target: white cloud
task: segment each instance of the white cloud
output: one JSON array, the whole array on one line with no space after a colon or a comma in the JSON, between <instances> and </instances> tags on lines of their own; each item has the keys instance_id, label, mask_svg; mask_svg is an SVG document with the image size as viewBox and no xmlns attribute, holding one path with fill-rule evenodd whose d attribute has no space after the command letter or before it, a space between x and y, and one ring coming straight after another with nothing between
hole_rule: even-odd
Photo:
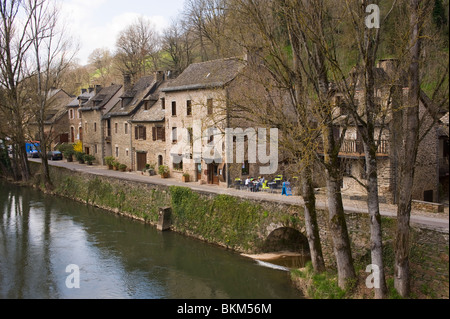
<instances>
[{"instance_id":1,"label":"white cloud","mask_svg":"<svg viewBox=\"0 0 450 319\"><path fill-rule=\"evenodd\" d=\"M114 52L116 40L119 32L132 23L139 17L143 17L149 19L154 25L156 30L160 32L168 26L169 22L166 17L157 15L151 16L136 12L120 12L114 15L112 11L109 7L111 1L101 0L67 0L62 2L62 10L63 18L73 35L73 39L79 43L80 50L77 55L80 64L86 64L89 56L95 48L107 48L112 52Z\"/></svg>"}]
</instances>

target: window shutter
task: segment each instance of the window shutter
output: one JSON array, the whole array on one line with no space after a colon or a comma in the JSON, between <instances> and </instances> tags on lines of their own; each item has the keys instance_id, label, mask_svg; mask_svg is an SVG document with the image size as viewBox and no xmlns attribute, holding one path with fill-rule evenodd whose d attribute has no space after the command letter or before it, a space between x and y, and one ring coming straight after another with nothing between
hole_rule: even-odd
<instances>
[{"instance_id":1,"label":"window shutter","mask_svg":"<svg viewBox=\"0 0 450 319\"><path fill-rule=\"evenodd\" d=\"M165 136L165 127L163 127L161 128L162 134L162 141L166 142L164 141L166 141Z\"/></svg>"},{"instance_id":2,"label":"window shutter","mask_svg":"<svg viewBox=\"0 0 450 319\"><path fill-rule=\"evenodd\" d=\"M152 127L152 140L155 141L157 140L157 134L156 129L157 129L156 127Z\"/></svg>"}]
</instances>

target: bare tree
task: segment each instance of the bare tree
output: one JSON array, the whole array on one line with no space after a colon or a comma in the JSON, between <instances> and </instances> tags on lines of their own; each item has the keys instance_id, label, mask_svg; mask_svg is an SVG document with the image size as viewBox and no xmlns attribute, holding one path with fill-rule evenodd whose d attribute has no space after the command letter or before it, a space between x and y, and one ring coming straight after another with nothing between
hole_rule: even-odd
<instances>
[{"instance_id":1,"label":"bare tree","mask_svg":"<svg viewBox=\"0 0 450 319\"><path fill-rule=\"evenodd\" d=\"M158 53L160 45L159 44L159 37L150 21L142 17L140 17L133 23L120 32L116 42L117 51L115 57L119 71L123 73L129 74L136 80L142 76L146 75L150 69L155 70L158 68L159 60Z\"/></svg>"},{"instance_id":2,"label":"bare tree","mask_svg":"<svg viewBox=\"0 0 450 319\"><path fill-rule=\"evenodd\" d=\"M21 178L27 181L30 177L30 171L28 163L25 142L26 138L25 133L25 125L29 115L26 108L26 98L22 91L25 88L21 85L25 78L25 74L26 54L31 44L31 40L28 35L27 30L31 22L31 17L27 16L24 20L18 17L22 9L23 1L7 0L2 0L0 3L1 26L0 31L0 68L1 72L0 83L3 90L2 98L0 102L0 110L3 119L8 119L5 124L6 136L12 139L13 151L13 172L15 179Z\"/></svg>"},{"instance_id":3,"label":"bare tree","mask_svg":"<svg viewBox=\"0 0 450 319\"><path fill-rule=\"evenodd\" d=\"M59 16L59 11L55 3L50 1L36 0L27 0L25 7L26 14L31 18L28 30L29 36L32 40L30 56L29 73L29 77L36 86L35 94L30 94L30 98L34 106L39 133L42 164L44 183L47 188L51 187L51 183L48 164L47 151L52 140L51 127L49 132L45 131L45 122L48 110L50 106L52 88L60 87L62 75L70 65L75 53L71 51L72 47L64 27L60 25Z\"/></svg>"}]
</instances>

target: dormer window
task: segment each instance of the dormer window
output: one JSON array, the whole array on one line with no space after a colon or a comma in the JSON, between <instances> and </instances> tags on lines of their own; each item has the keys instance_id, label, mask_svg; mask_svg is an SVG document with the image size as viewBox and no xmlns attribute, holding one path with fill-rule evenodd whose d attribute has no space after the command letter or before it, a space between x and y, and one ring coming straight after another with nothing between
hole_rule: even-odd
<instances>
[{"instance_id":1,"label":"dormer window","mask_svg":"<svg viewBox=\"0 0 450 319\"><path fill-rule=\"evenodd\" d=\"M145 100L144 103L144 110L147 111L150 107L149 106L150 104L148 100Z\"/></svg>"}]
</instances>

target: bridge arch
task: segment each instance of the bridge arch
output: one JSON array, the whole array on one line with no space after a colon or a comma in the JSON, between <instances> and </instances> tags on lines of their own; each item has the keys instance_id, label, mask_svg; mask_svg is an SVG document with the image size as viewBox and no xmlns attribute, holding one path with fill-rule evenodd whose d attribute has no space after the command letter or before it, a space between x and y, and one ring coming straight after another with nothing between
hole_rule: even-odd
<instances>
[{"instance_id":1,"label":"bridge arch","mask_svg":"<svg viewBox=\"0 0 450 319\"><path fill-rule=\"evenodd\" d=\"M265 252L288 251L310 254L309 247L307 237L298 230L291 227L278 227L270 232L264 241L263 250Z\"/></svg>"}]
</instances>

